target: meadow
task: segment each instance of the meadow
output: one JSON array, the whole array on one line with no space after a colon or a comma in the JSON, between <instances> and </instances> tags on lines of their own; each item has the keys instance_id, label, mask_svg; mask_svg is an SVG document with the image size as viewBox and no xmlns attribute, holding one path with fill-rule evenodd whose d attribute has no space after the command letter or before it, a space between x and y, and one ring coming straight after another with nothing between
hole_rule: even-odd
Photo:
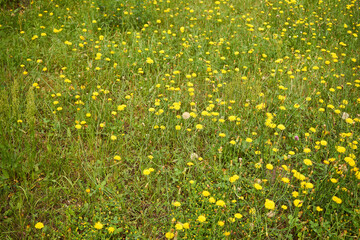
<instances>
[{"instance_id":1,"label":"meadow","mask_svg":"<svg viewBox=\"0 0 360 240\"><path fill-rule=\"evenodd\" d=\"M359 169L360 113L360 1L356 0L193 0L34 0L0 1L0 239L358 239L360 235L360 173Z\"/></svg>"}]
</instances>

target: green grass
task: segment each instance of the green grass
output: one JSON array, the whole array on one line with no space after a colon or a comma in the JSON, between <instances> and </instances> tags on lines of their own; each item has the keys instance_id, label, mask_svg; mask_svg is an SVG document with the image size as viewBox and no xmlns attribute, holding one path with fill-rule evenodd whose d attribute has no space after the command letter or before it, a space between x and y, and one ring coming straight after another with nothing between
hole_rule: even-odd
<instances>
[{"instance_id":1,"label":"green grass","mask_svg":"<svg viewBox=\"0 0 360 240\"><path fill-rule=\"evenodd\" d=\"M221 1L138 1L104 1L41 0L37 1L0 1L0 121L1 125L0 152L0 239L167 239L356 239L360 233L359 158L358 154L360 101L359 29L360 9L359 1L330 0L266 1L233 0Z\"/></svg>"}]
</instances>

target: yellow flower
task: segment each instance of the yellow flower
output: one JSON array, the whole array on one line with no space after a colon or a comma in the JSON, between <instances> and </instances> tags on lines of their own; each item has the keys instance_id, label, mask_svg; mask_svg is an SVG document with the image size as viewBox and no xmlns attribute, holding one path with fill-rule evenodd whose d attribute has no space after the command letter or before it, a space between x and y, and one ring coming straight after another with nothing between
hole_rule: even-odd
<instances>
[{"instance_id":1,"label":"yellow flower","mask_svg":"<svg viewBox=\"0 0 360 240\"><path fill-rule=\"evenodd\" d=\"M221 207L225 206L225 202L222 200L218 200L216 203L217 206L221 206Z\"/></svg>"},{"instance_id":2,"label":"yellow flower","mask_svg":"<svg viewBox=\"0 0 360 240\"><path fill-rule=\"evenodd\" d=\"M187 222L183 224L184 229L189 229L190 227L189 222L188 224Z\"/></svg>"},{"instance_id":3,"label":"yellow flower","mask_svg":"<svg viewBox=\"0 0 360 240\"><path fill-rule=\"evenodd\" d=\"M246 138L246 142L252 143L250 142L254 141L250 138Z\"/></svg>"},{"instance_id":4,"label":"yellow flower","mask_svg":"<svg viewBox=\"0 0 360 240\"><path fill-rule=\"evenodd\" d=\"M283 130L285 129L285 126L283 124L279 124L277 127L278 129Z\"/></svg>"},{"instance_id":5,"label":"yellow flower","mask_svg":"<svg viewBox=\"0 0 360 240\"><path fill-rule=\"evenodd\" d=\"M200 217L199 215L197 219L200 223L201 221L201 223L206 221L206 217L204 215L200 215Z\"/></svg>"},{"instance_id":6,"label":"yellow flower","mask_svg":"<svg viewBox=\"0 0 360 240\"><path fill-rule=\"evenodd\" d=\"M272 170L273 169L273 165L271 164L267 164L266 167L267 169Z\"/></svg>"},{"instance_id":7,"label":"yellow flower","mask_svg":"<svg viewBox=\"0 0 360 240\"><path fill-rule=\"evenodd\" d=\"M78 124L76 125L75 126L76 129L81 129L83 127L79 124Z\"/></svg>"},{"instance_id":8,"label":"yellow flower","mask_svg":"<svg viewBox=\"0 0 360 240\"><path fill-rule=\"evenodd\" d=\"M172 239L174 237L174 233L171 232L167 232L165 235L166 238L168 239Z\"/></svg>"},{"instance_id":9,"label":"yellow flower","mask_svg":"<svg viewBox=\"0 0 360 240\"><path fill-rule=\"evenodd\" d=\"M249 210L249 214L254 215L256 214L256 209L254 208L250 208Z\"/></svg>"},{"instance_id":10,"label":"yellow flower","mask_svg":"<svg viewBox=\"0 0 360 240\"><path fill-rule=\"evenodd\" d=\"M306 153L310 153L311 151L311 149L309 148L304 148L303 152L304 151Z\"/></svg>"},{"instance_id":11,"label":"yellow flower","mask_svg":"<svg viewBox=\"0 0 360 240\"><path fill-rule=\"evenodd\" d=\"M176 207L182 206L181 205L181 203L177 201L176 201L171 204Z\"/></svg>"},{"instance_id":12,"label":"yellow flower","mask_svg":"<svg viewBox=\"0 0 360 240\"><path fill-rule=\"evenodd\" d=\"M344 153L346 151L345 147L340 146L336 146L336 150L340 153Z\"/></svg>"},{"instance_id":13,"label":"yellow flower","mask_svg":"<svg viewBox=\"0 0 360 240\"><path fill-rule=\"evenodd\" d=\"M303 161L305 165L310 166L312 165L312 161L309 159L304 159L304 161Z\"/></svg>"},{"instance_id":14,"label":"yellow flower","mask_svg":"<svg viewBox=\"0 0 360 240\"><path fill-rule=\"evenodd\" d=\"M269 209L270 210L276 209L275 208L275 204L272 200L266 199L265 204L265 208Z\"/></svg>"},{"instance_id":15,"label":"yellow flower","mask_svg":"<svg viewBox=\"0 0 360 240\"><path fill-rule=\"evenodd\" d=\"M58 33L62 31L63 29L62 28L58 29L54 28L53 31L54 33Z\"/></svg>"},{"instance_id":16,"label":"yellow flower","mask_svg":"<svg viewBox=\"0 0 360 240\"><path fill-rule=\"evenodd\" d=\"M115 228L113 227L109 227L108 230L109 233L113 233L115 230Z\"/></svg>"},{"instance_id":17,"label":"yellow flower","mask_svg":"<svg viewBox=\"0 0 360 240\"><path fill-rule=\"evenodd\" d=\"M218 221L218 225L220 226L224 226L225 222L224 224L224 221Z\"/></svg>"},{"instance_id":18,"label":"yellow flower","mask_svg":"<svg viewBox=\"0 0 360 240\"><path fill-rule=\"evenodd\" d=\"M235 218L239 219L243 217L240 213L236 213L234 216Z\"/></svg>"},{"instance_id":19,"label":"yellow flower","mask_svg":"<svg viewBox=\"0 0 360 240\"><path fill-rule=\"evenodd\" d=\"M113 159L115 160L119 160L117 161L121 160L121 157L117 155L115 155Z\"/></svg>"},{"instance_id":20,"label":"yellow flower","mask_svg":"<svg viewBox=\"0 0 360 240\"><path fill-rule=\"evenodd\" d=\"M317 206L316 209L318 212L323 211L323 209L319 206Z\"/></svg>"},{"instance_id":21,"label":"yellow flower","mask_svg":"<svg viewBox=\"0 0 360 240\"><path fill-rule=\"evenodd\" d=\"M177 223L175 226L176 229L178 230L182 230L183 229L183 225L181 223Z\"/></svg>"},{"instance_id":22,"label":"yellow flower","mask_svg":"<svg viewBox=\"0 0 360 240\"><path fill-rule=\"evenodd\" d=\"M266 107L265 103L260 103L262 104L256 105L256 109L258 110L261 110L265 108Z\"/></svg>"},{"instance_id":23,"label":"yellow flower","mask_svg":"<svg viewBox=\"0 0 360 240\"><path fill-rule=\"evenodd\" d=\"M300 199L295 199L294 201L294 205L297 207L301 207L303 202L304 201L298 200Z\"/></svg>"},{"instance_id":24,"label":"yellow flower","mask_svg":"<svg viewBox=\"0 0 360 240\"><path fill-rule=\"evenodd\" d=\"M37 222L35 225L36 230L37 229L41 229L44 228L44 224L41 222Z\"/></svg>"},{"instance_id":25,"label":"yellow flower","mask_svg":"<svg viewBox=\"0 0 360 240\"><path fill-rule=\"evenodd\" d=\"M233 175L233 176L229 178L229 181L232 183L238 180L239 178L239 176L237 175Z\"/></svg>"},{"instance_id":26,"label":"yellow flower","mask_svg":"<svg viewBox=\"0 0 360 240\"><path fill-rule=\"evenodd\" d=\"M152 172L148 169L144 169L146 170L143 170L143 173L144 175L148 175Z\"/></svg>"},{"instance_id":27,"label":"yellow flower","mask_svg":"<svg viewBox=\"0 0 360 240\"><path fill-rule=\"evenodd\" d=\"M338 204L341 204L342 202L343 201L339 198L335 196L334 197L333 195L332 200Z\"/></svg>"},{"instance_id":28,"label":"yellow flower","mask_svg":"<svg viewBox=\"0 0 360 240\"><path fill-rule=\"evenodd\" d=\"M260 184L256 183L255 182L254 187L258 190L262 190L262 186Z\"/></svg>"},{"instance_id":29,"label":"yellow flower","mask_svg":"<svg viewBox=\"0 0 360 240\"><path fill-rule=\"evenodd\" d=\"M210 195L211 194L207 191L203 191L202 194L202 195L206 197Z\"/></svg>"},{"instance_id":30,"label":"yellow flower","mask_svg":"<svg viewBox=\"0 0 360 240\"><path fill-rule=\"evenodd\" d=\"M337 179L333 178L332 178L329 180L333 183L337 183L339 181Z\"/></svg>"},{"instance_id":31,"label":"yellow flower","mask_svg":"<svg viewBox=\"0 0 360 240\"><path fill-rule=\"evenodd\" d=\"M230 116L228 117L229 121L235 121L236 120L236 116Z\"/></svg>"},{"instance_id":32,"label":"yellow flower","mask_svg":"<svg viewBox=\"0 0 360 240\"><path fill-rule=\"evenodd\" d=\"M215 203L216 202L215 198L211 197L209 199L210 204L211 203Z\"/></svg>"},{"instance_id":33,"label":"yellow flower","mask_svg":"<svg viewBox=\"0 0 360 240\"><path fill-rule=\"evenodd\" d=\"M155 63L154 62L151 58L148 57L146 61L146 63L151 64Z\"/></svg>"},{"instance_id":34,"label":"yellow flower","mask_svg":"<svg viewBox=\"0 0 360 240\"><path fill-rule=\"evenodd\" d=\"M112 135L111 138L111 140L115 141L116 139L117 141L117 137L114 135Z\"/></svg>"},{"instance_id":35,"label":"yellow flower","mask_svg":"<svg viewBox=\"0 0 360 240\"><path fill-rule=\"evenodd\" d=\"M284 177L280 180L285 183L289 183L290 181L288 178Z\"/></svg>"},{"instance_id":36,"label":"yellow flower","mask_svg":"<svg viewBox=\"0 0 360 240\"><path fill-rule=\"evenodd\" d=\"M196 129L200 130L203 129L203 125L199 124L197 124L196 127Z\"/></svg>"},{"instance_id":37,"label":"yellow flower","mask_svg":"<svg viewBox=\"0 0 360 240\"><path fill-rule=\"evenodd\" d=\"M95 223L94 227L99 230L103 228L103 224L100 223L100 222L96 222L98 223Z\"/></svg>"}]
</instances>

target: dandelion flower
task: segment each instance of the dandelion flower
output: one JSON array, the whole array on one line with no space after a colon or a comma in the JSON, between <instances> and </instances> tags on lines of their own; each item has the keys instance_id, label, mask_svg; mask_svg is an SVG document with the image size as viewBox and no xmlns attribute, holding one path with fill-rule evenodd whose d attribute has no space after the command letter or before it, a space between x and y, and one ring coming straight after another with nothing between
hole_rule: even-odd
<instances>
[{"instance_id":1,"label":"dandelion flower","mask_svg":"<svg viewBox=\"0 0 360 240\"><path fill-rule=\"evenodd\" d=\"M155 63L154 62L151 58L148 57L146 61L146 63L151 64Z\"/></svg>"},{"instance_id":2,"label":"dandelion flower","mask_svg":"<svg viewBox=\"0 0 360 240\"><path fill-rule=\"evenodd\" d=\"M206 221L206 217L204 215L200 215L199 217L198 215L197 221L201 222L202 223Z\"/></svg>"},{"instance_id":3,"label":"dandelion flower","mask_svg":"<svg viewBox=\"0 0 360 240\"><path fill-rule=\"evenodd\" d=\"M235 121L236 120L236 116L229 116L228 119L230 121Z\"/></svg>"},{"instance_id":4,"label":"dandelion flower","mask_svg":"<svg viewBox=\"0 0 360 240\"><path fill-rule=\"evenodd\" d=\"M211 194L207 191L203 191L202 194L202 195L206 197L210 195Z\"/></svg>"},{"instance_id":5,"label":"dandelion flower","mask_svg":"<svg viewBox=\"0 0 360 240\"><path fill-rule=\"evenodd\" d=\"M176 207L182 206L181 205L181 203L177 201L176 201L171 204Z\"/></svg>"},{"instance_id":6,"label":"dandelion flower","mask_svg":"<svg viewBox=\"0 0 360 240\"><path fill-rule=\"evenodd\" d=\"M342 202L343 201L339 198L335 196L334 197L333 195L332 200L338 204L341 204Z\"/></svg>"},{"instance_id":7,"label":"dandelion flower","mask_svg":"<svg viewBox=\"0 0 360 240\"><path fill-rule=\"evenodd\" d=\"M280 180L285 183L289 183L290 182L289 178L284 177Z\"/></svg>"},{"instance_id":8,"label":"dandelion flower","mask_svg":"<svg viewBox=\"0 0 360 240\"><path fill-rule=\"evenodd\" d=\"M304 159L303 161L305 165L310 166L312 165L312 161L309 159Z\"/></svg>"},{"instance_id":9,"label":"dandelion flower","mask_svg":"<svg viewBox=\"0 0 360 240\"><path fill-rule=\"evenodd\" d=\"M225 202L222 200L218 200L216 203L217 206L221 206L221 207L225 206Z\"/></svg>"},{"instance_id":10,"label":"dandelion flower","mask_svg":"<svg viewBox=\"0 0 360 240\"><path fill-rule=\"evenodd\" d=\"M185 120L190 118L190 116L191 116L189 112L185 112L182 114L182 118L185 119Z\"/></svg>"},{"instance_id":11,"label":"dandelion flower","mask_svg":"<svg viewBox=\"0 0 360 240\"><path fill-rule=\"evenodd\" d=\"M238 219L239 219L243 217L242 214L238 213L237 213L233 216Z\"/></svg>"},{"instance_id":12,"label":"dandelion flower","mask_svg":"<svg viewBox=\"0 0 360 240\"><path fill-rule=\"evenodd\" d=\"M282 124L280 124L276 127L281 130L285 130L285 126Z\"/></svg>"},{"instance_id":13,"label":"dandelion flower","mask_svg":"<svg viewBox=\"0 0 360 240\"><path fill-rule=\"evenodd\" d=\"M294 202L293 202L296 207L301 207L303 202L304 201L298 200L300 199L295 199Z\"/></svg>"},{"instance_id":14,"label":"dandelion flower","mask_svg":"<svg viewBox=\"0 0 360 240\"><path fill-rule=\"evenodd\" d=\"M345 147L339 146L337 146L336 149L339 153L344 153L346 151Z\"/></svg>"},{"instance_id":15,"label":"dandelion flower","mask_svg":"<svg viewBox=\"0 0 360 240\"><path fill-rule=\"evenodd\" d=\"M303 152L304 150L304 153L310 153L311 151L311 149L309 148L304 148Z\"/></svg>"},{"instance_id":16,"label":"dandelion flower","mask_svg":"<svg viewBox=\"0 0 360 240\"><path fill-rule=\"evenodd\" d=\"M41 229L44 228L44 224L41 222L37 222L35 225L36 230L37 229Z\"/></svg>"},{"instance_id":17,"label":"dandelion flower","mask_svg":"<svg viewBox=\"0 0 360 240\"><path fill-rule=\"evenodd\" d=\"M95 223L94 228L95 228L99 230L103 228L103 224L99 223L101 222L96 222L98 223Z\"/></svg>"},{"instance_id":18,"label":"dandelion flower","mask_svg":"<svg viewBox=\"0 0 360 240\"><path fill-rule=\"evenodd\" d=\"M258 190L262 190L263 189L261 185L257 183L255 183L254 186L254 188Z\"/></svg>"},{"instance_id":19,"label":"dandelion flower","mask_svg":"<svg viewBox=\"0 0 360 240\"><path fill-rule=\"evenodd\" d=\"M183 228L183 225L181 223L177 223L175 226L175 229L180 230L184 229Z\"/></svg>"},{"instance_id":20,"label":"dandelion flower","mask_svg":"<svg viewBox=\"0 0 360 240\"><path fill-rule=\"evenodd\" d=\"M238 180L239 178L239 176L237 175L233 175L233 176L229 178L229 181L232 183Z\"/></svg>"},{"instance_id":21,"label":"dandelion flower","mask_svg":"<svg viewBox=\"0 0 360 240\"><path fill-rule=\"evenodd\" d=\"M273 169L273 165L271 164L267 164L266 167L268 170L272 170Z\"/></svg>"},{"instance_id":22,"label":"dandelion flower","mask_svg":"<svg viewBox=\"0 0 360 240\"><path fill-rule=\"evenodd\" d=\"M275 209L275 205L274 201L267 199L266 198L265 204L265 208L270 209L268 210L272 210Z\"/></svg>"},{"instance_id":23,"label":"dandelion flower","mask_svg":"<svg viewBox=\"0 0 360 240\"><path fill-rule=\"evenodd\" d=\"M190 224L187 222L183 224L184 229L189 229L190 228Z\"/></svg>"},{"instance_id":24,"label":"dandelion flower","mask_svg":"<svg viewBox=\"0 0 360 240\"><path fill-rule=\"evenodd\" d=\"M199 124L197 124L196 127L196 129L200 130L203 129L203 125Z\"/></svg>"},{"instance_id":25,"label":"dandelion flower","mask_svg":"<svg viewBox=\"0 0 360 240\"><path fill-rule=\"evenodd\" d=\"M167 232L165 235L166 238L168 239L172 239L174 237L174 233L171 232Z\"/></svg>"},{"instance_id":26,"label":"dandelion flower","mask_svg":"<svg viewBox=\"0 0 360 240\"><path fill-rule=\"evenodd\" d=\"M318 212L323 211L323 209L319 206L317 206L316 209Z\"/></svg>"}]
</instances>

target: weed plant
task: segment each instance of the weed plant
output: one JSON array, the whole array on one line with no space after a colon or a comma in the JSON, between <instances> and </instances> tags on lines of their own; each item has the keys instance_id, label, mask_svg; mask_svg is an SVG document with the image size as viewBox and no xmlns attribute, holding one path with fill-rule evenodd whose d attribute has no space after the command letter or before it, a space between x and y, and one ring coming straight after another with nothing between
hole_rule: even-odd
<instances>
[{"instance_id":1,"label":"weed plant","mask_svg":"<svg viewBox=\"0 0 360 240\"><path fill-rule=\"evenodd\" d=\"M146 0L108 1L104 0L80 1L66 0L4 1L0 2L0 160L0 239L358 239L360 232L359 152L360 130L360 66L359 51L360 6L358 0L263 0L259 1L241 0L206 1Z\"/></svg>"}]
</instances>

